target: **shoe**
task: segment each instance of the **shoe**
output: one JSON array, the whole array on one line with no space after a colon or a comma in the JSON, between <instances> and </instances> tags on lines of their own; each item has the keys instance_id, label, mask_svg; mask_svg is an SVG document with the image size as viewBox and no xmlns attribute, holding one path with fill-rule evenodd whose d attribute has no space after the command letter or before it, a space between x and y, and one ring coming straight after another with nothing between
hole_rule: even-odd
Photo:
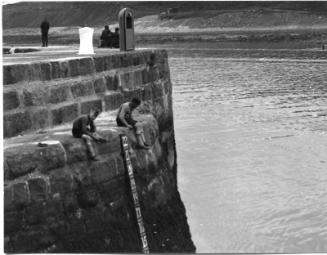
<instances>
[{"instance_id":1,"label":"shoe","mask_svg":"<svg viewBox=\"0 0 327 255\"><path fill-rule=\"evenodd\" d=\"M99 161L99 158L96 156L94 156L89 158L93 161Z\"/></svg>"}]
</instances>

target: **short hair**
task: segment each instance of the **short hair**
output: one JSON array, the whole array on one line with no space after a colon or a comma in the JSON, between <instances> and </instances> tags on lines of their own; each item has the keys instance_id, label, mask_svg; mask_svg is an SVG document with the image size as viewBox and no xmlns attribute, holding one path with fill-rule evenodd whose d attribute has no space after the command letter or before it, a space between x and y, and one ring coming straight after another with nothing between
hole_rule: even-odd
<instances>
[{"instance_id":1,"label":"short hair","mask_svg":"<svg viewBox=\"0 0 327 255\"><path fill-rule=\"evenodd\" d=\"M100 110L97 108L91 108L91 112L93 112L97 117L100 113Z\"/></svg>"},{"instance_id":2,"label":"short hair","mask_svg":"<svg viewBox=\"0 0 327 255\"><path fill-rule=\"evenodd\" d=\"M139 98L133 97L135 98L132 98L131 102L136 105L137 105L137 106L141 104L141 102Z\"/></svg>"},{"instance_id":3,"label":"short hair","mask_svg":"<svg viewBox=\"0 0 327 255\"><path fill-rule=\"evenodd\" d=\"M107 25L105 25L105 28L109 28L109 26Z\"/></svg>"}]
</instances>

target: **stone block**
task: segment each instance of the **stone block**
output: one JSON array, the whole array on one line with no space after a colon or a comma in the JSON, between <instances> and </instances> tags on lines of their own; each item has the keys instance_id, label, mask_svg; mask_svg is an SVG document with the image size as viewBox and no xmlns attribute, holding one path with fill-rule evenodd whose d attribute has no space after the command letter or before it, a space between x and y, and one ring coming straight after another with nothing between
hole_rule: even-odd
<instances>
[{"instance_id":1,"label":"stone block","mask_svg":"<svg viewBox=\"0 0 327 255\"><path fill-rule=\"evenodd\" d=\"M50 61L51 67L51 75L52 79L56 79L60 78L61 73L60 72L60 63L57 61L52 61L51 63Z\"/></svg>"},{"instance_id":2,"label":"stone block","mask_svg":"<svg viewBox=\"0 0 327 255\"><path fill-rule=\"evenodd\" d=\"M117 69L121 67L120 56L118 55L113 55L111 56L112 64L112 68Z\"/></svg>"},{"instance_id":3,"label":"stone block","mask_svg":"<svg viewBox=\"0 0 327 255\"><path fill-rule=\"evenodd\" d=\"M107 90L117 90L118 88L119 83L118 78L119 80L118 75L109 75L105 76Z\"/></svg>"},{"instance_id":4,"label":"stone block","mask_svg":"<svg viewBox=\"0 0 327 255\"><path fill-rule=\"evenodd\" d=\"M114 56L110 55L112 56L105 56L104 59L104 68L103 72L104 71L110 70L114 68Z\"/></svg>"},{"instance_id":5,"label":"stone block","mask_svg":"<svg viewBox=\"0 0 327 255\"><path fill-rule=\"evenodd\" d=\"M36 106L45 105L48 101L48 89L46 88L40 87L36 89L31 89L29 88L23 89L22 96L22 101L25 107L26 106Z\"/></svg>"},{"instance_id":6,"label":"stone block","mask_svg":"<svg viewBox=\"0 0 327 255\"><path fill-rule=\"evenodd\" d=\"M157 82L154 82L152 87L153 95L153 99L161 98L164 94L164 88L161 83Z\"/></svg>"},{"instance_id":7,"label":"stone block","mask_svg":"<svg viewBox=\"0 0 327 255\"><path fill-rule=\"evenodd\" d=\"M69 75L69 66L67 61L59 61L59 68L60 74L60 78L67 78Z\"/></svg>"},{"instance_id":8,"label":"stone block","mask_svg":"<svg viewBox=\"0 0 327 255\"><path fill-rule=\"evenodd\" d=\"M91 81L82 81L84 82L77 83L72 85L71 88L72 93L74 98L86 96L93 95L94 93L93 82Z\"/></svg>"},{"instance_id":9,"label":"stone block","mask_svg":"<svg viewBox=\"0 0 327 255\"><path fill-rule=\"evenodd\" d=\"M19 206L23 206L27 205L30 201L29 192L28 187L26 182L20 182L22 183L17 183L13 184L13 196L15 204Z\"/></svg>"},{"instance_id":10,"label":"stone block","mask_svg":"<svg viewBox=\"0 0 327 255\"><path fill-rule=\"evenodd\" d=\"M85 211L84 215L85 217L85 222L86 228L88 233L97 232L103 232L104 228L104 218L103 213L98 210L94 209L90 209L90 210Z\"/></svg>"},{"instance_id":11,"label":"stone block","mask_svg":"<svg viewBox=\"0 0 327 255\"><path fill-rule=\"evenodd\" d=\"M27 206L25 209L24 218L27 224L30 225L40 224L44 222L45 220L45 208L43 204L44 203L37 203Z\"/></svg>"},{"instance_id":12,"label":"stone block","mask_svg":"<svg viewBox=\"0 0 327 255\"><path fill-rule=\"evenodd\" d=\"M51 110L52 120L52 125L57 125L74 120L78 115L78 104L74 103L73 104L61 106L60 108L56 107L56 108Z\"/></svg>"},{"instance_id":13,"label":"stone block","mask_svg":"<svg viewBox=\"0 0 327 255\"><path fill-rule=\"evenodd\" d=\"M170 81L171 80L168 80L164 81L164 88L165 94L170 95L171 95L172 91L172 85Z\"/></svg>"},{"instance_id":14,"label":"stone block","mask_svg":"<svg viewBox=\"0 0 327 255\"><path fill-rule=\"evenodd\" d=\"M23 215L21 211L16 210L10 211L5 210L4 213L4 233L6 234L18 231L19 230L22 228L23 219Z\"/></svg>"},{"instance_id":15,"label":"stone block","mask_svg":"<svg viewBox=\"0 0 327 255\"><path fill-rule=\"evenodd\" d=\"M77 196L77 200L80 207L84 209L89 208L95 207L99 201L100 197L100 196L97 190L95 189L86 189L79 191L79 192Z\"/></svg>"},{"instance_id":16,"label":"stone block","mask_svg":"<svg viewBox=\"0 0 327 255\"><path fill-rule=\"evenodd\" d=\"M17 92L14 90L10 91L4 91L3 94L3 103L4 111L10 110L19 107L20 101L19 103L19 98Z\"/></svg>"},{"instance_id":17,"label":"stone block","mask_svg":"<svg viewBox=\"0 0 327 255\"><path fill-rule=\"evenodd\" d=\"M13 190L12 186L5 186L4 189L4 206L5 210L7 210L13 206L14 204Z\"/></svg>"},{"instance_id":18,"label":"stone block","mask_svg":"<svg viewBox=\"0 0 327 255\"><path fill-rule=\"evenodd\" d=\"M79 75L84 75L91 74L95 73L95 66L92 58L81 58L83 59L79 59Z\"/></svg>"},{"instance_id":19,"label":"stone block","mask_svg":"<svg viewBox=\"0 0 327 255\"><path fill-rule=\"evenodd\" d=\"M62 140L62 144L66 152L67 158L67 164L72 164L72 163L86 160L88 157L88 156L85 143L83 139L79 138L75 138L71 136L68 137Z\"/></svg>"},{"instance_id":20,"label":"stone block","mask_svg":"<svg viewBox=\"0 0 327 255\"><path fill-rule=\"evenodd\" d=\"M136 53L137 54L133 55L133 65L136 66L141 64L141 59L140 55Z\"/></svg>"},{"instance_id":21,"label":"stone block","mask_svg":"<svg viewBox=\"0 0 327 255\"><path fill-rule=\"evenodd\" d=\"M143 84L142 75L143 70L138 70L134 72L134 87L135 85L137 86L141 86Z\"/></svg>"},{"instance_id":22,"label":"stone block","mask_svg":"<svg viewBox=\"0 0 327 255\"><path fill-rule=\"evenodd\" d=\"M36 251L42 247L42 241L40 241L48 235L48 234L41 230L44 228L37 226L33 226L33 227L26 230L23 230L18 232L11 236L11 241L14 248L15 253L31 253Z\"/></svg>"},{"instance_id":23,"label":"stone block","mask_svg":"<svg viewBox=\"0 0 327 255\"><path fill-rule=\"evenodd\" d=\"M148 69L144 69L141 71L142 75L142 81L143 83L147 83L150 82L150 78L149 75L150 77Z\"/></svg>"},{"instance_id":24,"label":"stone block","mask_svg":"<svg viewBox=\"0 0 327 255\"><path fill-rule=\"evenodd\" d=\"M40 64L41 70L41 80L51 80L51 64L49 63L42 63Z\"/></svg>"},{"instance_id":25,"label":"stone block","mask_svg":"<svg viewBox=\"0 0 327 255\"><path fill-rule=\"evenodd\" d=\"M121 175L122 177L125 173L125 167L123 159L120 155L119 157L116 157L116 175L119 176Z\"/></svg>"},{"instance_id":26,"label":"stone block","mask_svg":"<svg viewBox=\"0 0 327 255\"><path fill-rule=\"evenodd\" d=\"M106 90L106 79L103 77L101 77L97 79L94 82L94 87L95 93L104 93Z\"/></svg>"},{"instance_id":27,"label":"stone block","mask_svg":"<svg viewBox=\"0 0 327 255\"><path fill-rule=\"evenodd\" d=\"M153 98L152 84L148 84L144 86L143 89L143 93L141 98L144 100L152 100Z\"/></svg>"},{"instance_id":28,"label":"stone block","mask_svg":"<svg viewBox=\"0 0 327 255\"><path fill-rule=\"evenodd\" d=\"M102 111L102 101L99 99L95 99L97 100L93 100L82 102L81 105L81 114L87 114L89 113L91 109L97 109L101 111Z\"/></svg>"},{"instance_id":29,"label":"stone block","mask_svg":"<svg viewBox=\"0 0 327 255\"><path fill-rule=\"evenodd\" d=\"M70 87L67 85L61 85L50 89L50 93L49 100L50 103L55 104L66 101L71 98Z\"/></svg>"},{"instance_id":30,"label":"stone block","mask_svg":"<svg viewBox=\"0 0 327 255\"><path fill-rule=\"evenodd\" d=\"M24 112L20 112L9 114L5 114L4 117L4 121L3 125L4 131L4 137L11 137L19 134L23 131L30 129L32 126L32 122L30 116L28 112L22 111Z\"/></svg>"},{"instance_id":31,"label":"stone block","mask_svg":"<svg viewBox=\"0 0 327 255\"><path fill-rule=\"evenodd\" d=\"M15 253L14 252L14 251L10 241L10 237L8 236L4 236L4 253L9 254Z\"/></svg>"},{"instance_id":32,"label":"stone block","mask_svg":"<svg viewBox=\"0 0 327 255\"><path fill-rule=\"evenodd\" d=\"M75 188L75 181L72 173L69 173L67 170L63 169L55 169L57 170L51 172L49 176L50 182L50 189L52 194L54 194L58 193L63 198L64 194L69 193Z\"/></svg>"},{"instance_id":33,"label":"stone block","mask_svg":"<svg viewBox=\"0 0 327 255\"><path fill-rule=\"evenodd\" d=\"M105 107L105 111L117 109L124 101L124 95L118 92L113 92L109 94L108 94L104 97Z\"/></svg>"},{"instance_id":34,"label":"stone block","mask_svg":"<svg viewBox=\"0 0 327 255\"><path fill-rule=\"evenodd\" d=\"M114 177L116 173L116 168L115 159L113 158L111 158L105 161L94 162L91 167L91 174L92 182L96 185L100 183L108 181L114 178Z\"/></svg>"},{"instance_id":35,"label":"stone block","mask_svg":"<svg viewBox=\"0 0 327 255\"><path fill-rule=\"evenodd\" d=\"M90 163L88 163L84 161L84 162L72 164L69 171L73 174L73 181L74 179L73 185L77 186L78 189L88 187L92 184L91 171ZM74 189L77 187L73 187Z\"/></svg>"},{"instance_id":36,"label":"stone block","mask_svg":"<svg viewBox=\"0 0 327 255\"><path fill-rule=\"evenodd\" d=\"M99 189L102 200L104 201L107 206L111 206L111 203L121 198L126 191L125 189L126 185L125 182L120 179L115 179L105 182L102 183L98 185L98 189Z\"/></svg>"},{"instance_id":37,"label":"stone block","mask_svg":"<svg viewBox=\"0 0 327 255\"><path fill-rule=\"evenodd\" d=\"M48 194L47 190L48 190L46 181L42 178L33 178L28 180L28 184L30 193L31 202L38 202L43 201L47 199Z\"/></svg>"},{"instance_id":38,"label":"stone block","mask_svg":"<svg viewBox=\"0 0 327 255\"><path fill-rule=\"evenodd\" d=\"M32 110L31 109L30 114L32 123L32 127L34 130L43 129L50 126L50 122L49 113L47 109L48 108L38 108L40 109Z\"/></svg>"},{"instance_id":39,"label":"stone block","mask_svg":"<svg viewBox=\"0 0 327 255\"><path fill-rule=\"evenodd\" d=\"M73 193L72 193L64 195L63 204L65 212L72 213L76 211L79 207L79 205L77 199L77 195Z\"/></svg>"},{"instance_id":40,"label":"stone block","mask_svg":"<svg viewBox=\"0 0 327 255\"><path fill-rule=\"evenodd\" d=\"M42 72L41 65L40 63L32 63L34 64L29 64L28 69L28 79L26 80L31 81L42 80L42 74L43 76Z\"/></svg>"},{"instance_id":41,"label":"stone block","mask_svg":"<svg viewBox=\"0 0 327 255\"><path fill-rule=\"evenodd\" d=\"M123 88L125 90L130 90L134 89L134 72L127 72L119 74L119 86Z\"/></svg>"},{"instance_id":42,"label":"stone block","mask_svg":"<svg viewBox=\"0 0 327 255\"><path fill-rule=\"evenodd\" d=\"M94 61L95 67L96 72L101 72L105 70L104 64L105 60L105 57L101 56L99 57L94 57Z\"/></svg>"},{"instance_id":43,"label":"stone block","mask_svg":"<svg viewBox=\"0 0 327 255\"><path fill-rule=\"evenodd\" d=\"M66 162L65 156L65 152L62 146L59 143L49 144L45 147L40 147L35 144L23 144L19 146L11 147L5 149L4 153L4 157L8 166L8 171L11 179L12 178L18 177L34 171L46 172L53 169L63 166Z\"/></svg>"},{"instance_id":44,"label":"stone block","mask_svg":"<svg viewBox=\"0 0 327 255\"><path fill-rule=\"evenodd\" d=\"M70 59L72 60L68 60L69 72L69 73L71 77L75 77L79 75L80 75L79 72L79 59Z\"/></svg>"},{"instance_id":45,"label":"stone block","mask_svg":"<svg viewBox=\"0 0 327 255\"><path fill-rule=\"evenodd\" d=\"M13 64L15 65L11 65L10 74L11 74L9 79L11 84L16 83L22 81L27 81L29 80L28 75L28 70L29 68L27 64Z\"/></svg>"},{"instance_id":46,"label":"stone block","mask_svg":"<svg viewBox=\"0 0 327 255\"><path fill-rule=\"evenodd\" d=\"M14 83L14 77L12 77L11 70L12 69L10 65L4 65L3 68L3 83L4 85L8 85Z\"/></svg>"}]
</instances>

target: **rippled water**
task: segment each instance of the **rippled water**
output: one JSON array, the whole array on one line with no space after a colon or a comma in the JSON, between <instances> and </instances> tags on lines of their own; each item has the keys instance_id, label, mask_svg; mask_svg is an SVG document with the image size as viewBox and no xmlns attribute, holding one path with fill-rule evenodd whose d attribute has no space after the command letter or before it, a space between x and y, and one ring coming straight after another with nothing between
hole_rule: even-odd
<instances>
[{"instance_id":1,"label":"rippled water","mask_svg":"<svg viewBox=\"0 0 327 255\"><path fill-rule=\"evenodd\" d=\"M185 205L193 239L197 248L197 252L282 252L286 253L301 252L327 252L327 65L326 54L313 50L282 50L264 51L249 55L247 50L228 50L228 55L221 50L194 49L185 47L181 49L170 49L169 61L173 86L175 128L178 154L178 169L179 189Z\"/></svg>"}]
</instances>

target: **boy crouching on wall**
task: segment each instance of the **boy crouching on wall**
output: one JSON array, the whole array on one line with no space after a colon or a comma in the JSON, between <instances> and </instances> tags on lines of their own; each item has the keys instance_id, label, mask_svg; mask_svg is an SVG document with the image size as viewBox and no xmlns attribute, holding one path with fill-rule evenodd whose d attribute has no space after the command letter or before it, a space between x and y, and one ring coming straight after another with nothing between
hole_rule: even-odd
<instances>
[{"instance_id":1,"label":"boy crouching on wall","mask_svg":"<svg viewBox=\"0 0 327 255\"><path fill-rule=\"evenodd\" d=\"M96 109L92 109L88 115L83 115L74 120L73 124L72 133L75 138L81 138L85 141L90 158L95 161L99 159L96 156L95 151L92 145L91 140L93 140L97 142L104 142L105 140L95 134L96 128L94 124L94 120L96 119L100 112Z\"/></svg>"},{"instance_id":2,"label":"boy crouching on wall","mask_svg":"<svg viewBox=\"0 0 327 255\"><path fill-rule=\"evenodd\" d=\"M149 149L150 147L146 142L143 130L142 125L132 118L132 113L141 103L141 101L137 98L131 98L133 99L129 102L123 103L120 107L117 114L116 121L118 126L123 127L129 127L127 128L132 129L135 131L137 140L140 147L144 149Z\"/></svg>"}]
</instances>

